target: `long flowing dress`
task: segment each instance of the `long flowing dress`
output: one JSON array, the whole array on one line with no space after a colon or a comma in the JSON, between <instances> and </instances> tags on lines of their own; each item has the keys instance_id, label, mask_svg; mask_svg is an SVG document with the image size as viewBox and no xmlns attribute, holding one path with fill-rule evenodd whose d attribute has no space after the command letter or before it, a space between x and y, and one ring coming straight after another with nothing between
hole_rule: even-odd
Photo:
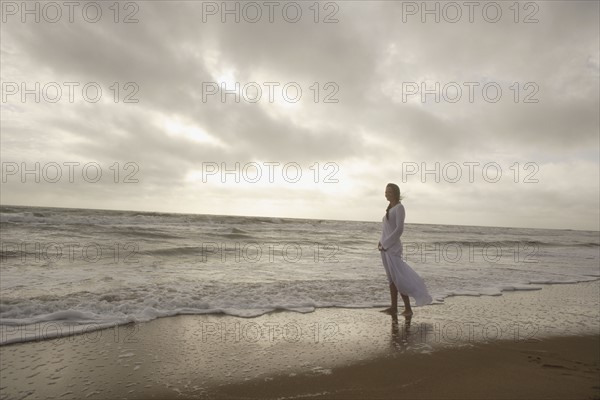
<instances>
[{"instance_id":1,"label":"long flowing dress","mask_svg":"<svg viewBox=\"0 0 600 400\"><path fill-rule=\"evenodd\" d=\"M433 301L429 293L423 280L402 258L402 245L400 237L404 231L405 210L403 205L400 203L389 210L389 219L383 216L383 229L380 243L386 251L381 251L382 259L389 283L393 282L400 293L414 298L417 306L429 304Z\"/></svg>"}]
</instances>

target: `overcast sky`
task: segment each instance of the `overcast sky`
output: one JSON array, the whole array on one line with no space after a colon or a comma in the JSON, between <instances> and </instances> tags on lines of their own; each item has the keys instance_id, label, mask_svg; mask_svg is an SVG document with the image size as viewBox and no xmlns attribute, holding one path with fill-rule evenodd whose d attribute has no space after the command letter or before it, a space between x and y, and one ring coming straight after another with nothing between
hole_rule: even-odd
<instances>
[{"instance_id":1,"label":"overcast sky","mask_svg":"<svg viewBox=\"0 0 600 400\"><path fill-rule=\"evenodd\" d=\"M2 1L1 36L1 112L2 204L378 221L388 206L383 194L388 181L400 185L409 223L477 225L599 230L599 135L599 1L570 1L437 3L389 1L285 2L232 2L162 1L108 2L28 3L29 13L17 2Z\"/></svg>"}]
</instances>

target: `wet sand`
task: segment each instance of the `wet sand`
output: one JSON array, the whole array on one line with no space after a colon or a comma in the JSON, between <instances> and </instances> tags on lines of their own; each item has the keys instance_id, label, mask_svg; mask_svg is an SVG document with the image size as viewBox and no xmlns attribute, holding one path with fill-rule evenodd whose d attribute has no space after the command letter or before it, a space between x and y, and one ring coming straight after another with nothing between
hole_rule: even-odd
<instances>
[{"instance_id":1,"label":"wet sand","mask_svg":"<svg viewBox=\"0 0 600 400\"><path fill-rule=\"evenodd\" d=\"M600 336L596 336L547 338L542 340L529 340L521 342L504 341L488 344L479 344L466 349L445 348L428 355L411 353L396 357L380 358L332 370L326 374L316 371L294 376L280 375L273 379L257 380L242 384L225 386L214 389L208 397L228 399L289 399L293 398L344 399L572 399L600 399L600 367L599 362Z\"/></svg>"},{"instance_id":2,"label":"wet sand","mask_svg":"<svg viewBox=\"0 0 600 400\"><path fill-rule=\"evenodd\" d=\"M0 347L0 399L59 399L228 398L555 398L600 399L600 317L600 281L580 284L544 285L542 290L506 292L501 296L447 298L445 303L418 308L410 322L401 317L396 320L374 309L319 309L312 313L277 312L250 319L219 315L181 316L116 327L74 336ZM43 327L28 327L23 334L34 336L44 331Z\"/></svg>"}]
</instances>

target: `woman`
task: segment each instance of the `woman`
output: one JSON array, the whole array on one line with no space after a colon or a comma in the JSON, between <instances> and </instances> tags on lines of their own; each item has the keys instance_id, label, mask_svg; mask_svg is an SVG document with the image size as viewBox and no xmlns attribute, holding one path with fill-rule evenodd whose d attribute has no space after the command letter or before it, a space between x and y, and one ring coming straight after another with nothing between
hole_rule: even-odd
<instances>
[{"instance_id":1,"label":"woman","mask_svg":"<svg viewBox=\"0 0 600 400\"><path fill-rule=\"evenodd\" d=\"M409 317L413 314L410 303L409 296L414 298L417 306L429 304L432 300L422 279L402 258L402 246L400 238L404 230L405 211L404 207L400 202L401 198L399 187L392 183L386 185L385 196L389 203L383 221L383 231L378 247L381 253L383 263L387 276L390 288L391 302L391 307L382 311L393 315L397 314L398 291L400 292L405 308L401 315Z\"/></svg>"}]
</instances>

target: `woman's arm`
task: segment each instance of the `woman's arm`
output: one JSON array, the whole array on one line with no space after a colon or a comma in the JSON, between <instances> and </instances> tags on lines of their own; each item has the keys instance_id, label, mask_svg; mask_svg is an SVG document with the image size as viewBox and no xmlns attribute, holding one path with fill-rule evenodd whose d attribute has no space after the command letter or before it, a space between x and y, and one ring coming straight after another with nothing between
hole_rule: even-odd
<instances>
[{"instance_id":1,"label":"woman's arm","mask_svg":"<svg viewBox=\"0 0 600 400\"><path fill-rule=\"evenodd\" d=\"M399 241L404 229L405 210L402 204L395 210L395 217L396 215L395 223L396 221L396 226L394 230L390 235L383 239L382 243L381 243L384 249L387 249L395 244Z\"/></svg>"}]
</instances>

